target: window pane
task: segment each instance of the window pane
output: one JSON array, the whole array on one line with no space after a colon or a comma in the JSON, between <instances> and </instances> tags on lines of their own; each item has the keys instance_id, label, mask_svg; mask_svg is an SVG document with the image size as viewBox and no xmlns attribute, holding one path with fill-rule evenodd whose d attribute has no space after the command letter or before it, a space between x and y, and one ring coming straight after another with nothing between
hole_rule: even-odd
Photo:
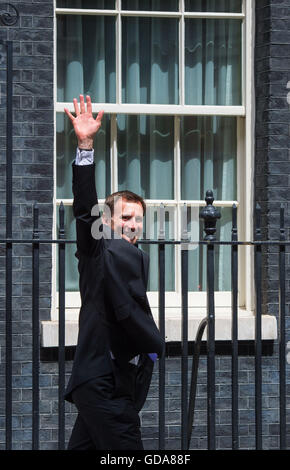
<instances>
[{"instance_id":1,"label":"window pane","mask_svg":"<svg viewBox=\"0 0 290 470\"><path fill-rule=\"evenodd\" d=\"M56 119L57 145L57 196L58 199L70 199L73 197L72 192L72 163L75 157L77 142L71 123L64 113L57 113ZM111 191L110 174L110 124L109 115L104 115L102 122L102 126L98 132L94 143L95 155L94 159L96 166L96 185L98 193L98 197L101 199L105 198Z\"/></svg>"},{"instance_id":2,"label":"window pane","mask_svg":"<svg viewBox=\"0 0 290 470\"><path fill-rule=\"evenodd\" d=\"M188 257L189 269L189 291L206 291L206 263L207 249L206 245L196 245L189 245ZM227 291L231 290L231 274L229 268L231 264L231 247L228 245L220 245L216 244L214 247L215 255L215 291ZM217 222L216 239L222 241L231 241L232 219L232 208L218 208L221 214L221 218ZM193 241L203 240L205 236L203 229L204 225L203 221L199 219L200 208L188 208L188 228L189 238Z\"/></svg>"},{"instance_id":3,"label":"window pane","mask_svg":"<svg viewBox=\"0 0 290 470\"><path fill-rule=\"evenodd\" d=\"M92 9L115 9L115 0L57 0L57 8L71 8Z\"/></svg>"},{"instance_id":4,"label":"window pane","mask_svg":"<svg viewBox=\"0 0 290 470\"><path fill-rule=\"evenodd\" d=\"M118 182L119 190L129 189L147 199L174 199L174 118L166 116L152 116L118 115L117 119L118 127Z\"/></svg>"},{"instance_id":5,"label":"window pane","mask_svg":"<svg viewBox=\"0 0 290 470\"><path fill-rule=\"evenodd\" d=\"M207 189L213 189L215 200L236 200L237 195L236 191L237 181L236 177L237 155L237 125L235 117L203 116L186 116L181 119L181 189L182 199L193 200L204 200Z\"/></svg>"},{"instance_id":6,"label":"window pane","mask_svg":"<svg viewBox=\"0 0 290 470\"><path fill-rule=\"evenodd\" d=\"M148 290L151 291L158 291L158 275L159 271L158 264L158 244L144 244L140 243L139 247L146 252L147 252L150 257L149 271ZM146 213L144 220L144 239L153 240L157 240L159 232L159 224L160 220L159 215L159 207L153 206L147 206ZM174 247L173 245L165 245L165 291L175 291L175 270ZM165 214L165 240L174 239L175 211L175 207L166 207Z\"/></svg>"},{"instance_id":7,"label":"window pane","mask_svg":"<svg viewBox=\"0 0 290 470\"><path fill-rule=\"evenodd\" d=\"M116 77L115 64L116 60L115 43L115 21L114 17L94 16L70 15L69 16L61 15L57 17L57 67L58 71L57 76L57 100L60 102L70 102L74 97L78 97L80 93L91 95L92 101L97 102L115 102L116 96Z\"/></svg>"},{"instance_id":8,"label":"window pane","mask_svg":"<svg viewBox=\"0 0 290 470\"><path fill-rule=\"evenodd\" d=\"M185 24L185 96L186 104L191 105L240 105L242 100L241 93L241 21L237 20L190 19L186 19Z\"/></svg>"},{"instance_id":9,"label":"window pane","mask_svg":"<svg viewBox=\"0 0 290 470\"><path fill-rule=\"evenodd\" d=\"M79 284L78 261L75 256L76 250L76 244L71 243L67 243L65 248L66 252L65 273L65 281L66 291L79 291ZM76 240L76 226L72 208L71 206L65 206L65 235L66 239L72 240ZM58 258L58 249L57 252L57 260L56 264L57 268L57 292L59 289L59 281ZM57 206L57 235L59 228L59 206Z\"/></svg>"},{"instance_id":10,"label":"window pane","mask_svg":"<svg viewBox=\"0 0 290 470\"><path fill-rule=\"evenodd\" d=\"M122 8L123 10L158 11L178 11L178 0L122 0Z\"/></svg>"},{"instance_id":11,"label":"window pane","mask_svg":"<svg viewBox=\"0 0 290 470\"><path fill-rule=\"evenodd\" d=\"M122 52L122 100L126 103L178 104L179 87L178 58L178 23L176 19L160 18L138 18L124 17L122 25L122 39L123 43Z\"/></svg>"},{"instance_id":12,"label":"window pane","mask_svg":"<svg viewBox=\"0 0 290 470\"><path fill-rule=\"evenodd\" d=\"M242 10L242 0L185 0L185 10L195 12L193 11L200 12L219 12L240 13Z\"/></svg>"}]
</instances>

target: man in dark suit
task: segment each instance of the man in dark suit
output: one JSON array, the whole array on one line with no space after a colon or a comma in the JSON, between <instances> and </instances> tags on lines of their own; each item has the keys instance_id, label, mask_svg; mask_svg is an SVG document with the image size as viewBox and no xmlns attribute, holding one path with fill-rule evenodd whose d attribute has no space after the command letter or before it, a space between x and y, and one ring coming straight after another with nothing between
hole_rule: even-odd
<instances>
[{"instance_id":1,"label":"man in dark suit","mask_svg":"<svg viewBox=\"0 0 290 470\"><path fill-rule=\"evenodd\" d=\"M134 245L142 232L143 217L145 212L145 203L141 197L129 191L115 193L106 199L105 210L101 219L98 210L98 202L95 184L95 166L93 160L93 143L94 137L100 127L103 114L102 110L95 120L92 114L91 99L80 95L80 104L74 99L75 117L66 108L65 111L72 123L78 140L76 159L73 163L73 192L74 196L73 209L76 220L77 244L77 252L81 301L78 339L72 372L66 391L65 399L76 404L78 414L67 449L84 450L92 449L111 450L138 450L143 449L141 438L139 412L144 404L149 387L155 358L162 355L164 350L164 342L153 319L146 294L148 275L148 256Z\"/></svg>"}]
</instances>

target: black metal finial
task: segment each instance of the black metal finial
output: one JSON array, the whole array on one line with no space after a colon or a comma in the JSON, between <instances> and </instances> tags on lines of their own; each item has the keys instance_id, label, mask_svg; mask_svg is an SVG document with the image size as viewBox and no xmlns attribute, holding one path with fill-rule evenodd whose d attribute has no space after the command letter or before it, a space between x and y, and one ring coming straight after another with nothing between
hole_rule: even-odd
<instances>
[{"instance_id":1,"label":"black metal finial","mask_svg":"<svg viewBox=\"0 0 290 470\"><path fill-rule=\"evenodd\" d=\"M259 203L256 204L255 217L255 240L259 241L260 239L261 241L261 207Z\"/></svg>"},{"instance_id":2,"label":"black metal finial","mask_svg":"<svg viewBox=\"0 0 290 470\"><path fill-rule=\"evenodd\" d=\"M181 239L184 240L188 240L189 237L187 227L187 206L185 202L181 208Z\"/></svg>"},{"instance_id":3,"label":"black metal finial","mask_svg":"<svg viewBox=\"0 0 290 470\"><path fill-rule=\"evenodd\" d=\"M217 208L213 206L214 199L212 190L207 190L205 200L207 205L201 210L200 214L200 218L204 219L204 230L207 235L203 238L206 240L213 241L217 238L215 237L216 229L216 225L217 219L221 218L221 213Z\"/></svg>"},{"instance_id":4,"label":"black metal finial","mask_svg":"<svg viewBox=\"0 0 290 470\"><path fill-rule=\"evenodd\" d=\"M39 239L39 210L38 205L36 202L33 206L33 238Z\"/></svg>"},{"instance_id":5,"label":"black metal finial","mask_svg":"<svg viewBox=\"0 0 290 470\"><path fill-rule=\"evenodd\" d=\"M285 209L284 205L281 204L280 209L280 240L282 241L286 240L285 222Z\"/></svg>"},{"instance_id":6,"label":"black metal finial","mask_svg":"<svg viewBox=\"0 0 290 470\"><path fill-rule=\"evenodd\" d=\"M158 239L165 239L165 207L163 203L161 203L159 207L159 228Z\"/></svg>"},{"instance_id":7,"label":"black metal finial","mask_svg":"<svg viewBox=\"0 0 290 470\"><path fill-rule=\"evenodd\" d=\"M63 202L61 200L61 203L59 207L59 239L64 239L65 237L65 210Z\"/></svg>"},{"instance_id":8,"label":"black metal finial","mask_svg":"<svg viewBox=\"0 0 290 470\"><path fill-rule=\"evenodd\" d=\"M8 26L12 26L18 22L19 17L19 13L17 8L13 5L9 3L2 3L4 4L0 4L0 21L3 25ZM12 13L8 10L10 9L11 10L12 8ZM5 9L4 13L3 9Z\"/></svg>"}]
</instances>

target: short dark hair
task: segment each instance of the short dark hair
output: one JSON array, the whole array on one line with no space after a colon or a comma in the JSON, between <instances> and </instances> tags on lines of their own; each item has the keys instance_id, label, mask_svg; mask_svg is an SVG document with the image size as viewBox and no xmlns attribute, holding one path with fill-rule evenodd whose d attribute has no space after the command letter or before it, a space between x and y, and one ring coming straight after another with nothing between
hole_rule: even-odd
<instances>
[{"instance_id":1,"label":"short dark hair","mask_svg":"<svg viewBox=\"0 0 290 470\"><path fill-rule=\"evenodd\" d=\"M143 209L143 215L145 215L146 209L146 204L143 198L140 196L128 190L124 190L122 191L118 191L106 197L105 203L104 212L106 212L106 208L109 208L110 212L110 215L113 216L114 212L114 204L121 198L125 199L124 200L141 204Z\"/></svg>"}]
</instances>

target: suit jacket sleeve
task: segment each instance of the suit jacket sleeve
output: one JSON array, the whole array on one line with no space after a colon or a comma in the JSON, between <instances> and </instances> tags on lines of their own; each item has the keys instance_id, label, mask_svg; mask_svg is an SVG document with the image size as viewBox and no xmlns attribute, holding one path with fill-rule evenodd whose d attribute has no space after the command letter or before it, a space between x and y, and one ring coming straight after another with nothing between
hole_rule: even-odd
<instances>
[{"instance_id":1,"label":"suit jacket sleeve","mask_svg":"<svg viewBox=\"0 0 290 470\"><path fill-rule=\"evenodd\" d=\"M139 249L131 245L127 241L121 240L114 240L104 252L104 266L106 295L114 315L114 320L118 325L119 336L124 332L124 337L128 339L127 344L124 342L124 347L133 352L132 355L144 352L154 352L161 356L164 350L164 342L156 325L152 315L146 294L146 289L142 273L142 254Z\"/></svg>"},{"instance_id":2,"label":"suit jacket sleeve","mask_svg":"<svg viewBox=\"0 0 290 470\"><path fill-rule=\"evenodd\" d=\"M73 204L73 212L76 219L77 249L76 257L80 253L90 256L98 253L97 252L102 238L97 239L93 238L91 231L93 223L100 219L99 215L91 216L92 208L98 204L98 200L95 183L95 164L81 166L72 164L73 172L73 193L74 197Z\"/></svg>"}]
</instances>

